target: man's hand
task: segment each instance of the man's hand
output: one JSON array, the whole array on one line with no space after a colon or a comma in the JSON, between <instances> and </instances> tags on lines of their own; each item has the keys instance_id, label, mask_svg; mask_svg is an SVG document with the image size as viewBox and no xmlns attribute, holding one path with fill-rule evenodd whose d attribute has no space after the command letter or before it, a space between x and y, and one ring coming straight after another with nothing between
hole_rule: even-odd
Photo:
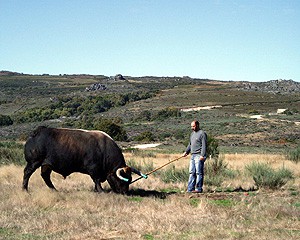
<instances>
[{"instance_id":1,"label":"man's hand","mask_svg":"<svg viewBox=\"0 0 300 240\"><path fill-rule=\"evenodd\" d=\"M188 155L185 151L182 155L182 157L186 157Z\"/></svg>"},{"instance_id":2,"label":"man's hand","mask_svg":"<svg viewBox=\"0 0 300 240\"><path fill-rule=\"evenodd\" d=\"M205 157L201 156L200 155L200 160L203 161L205 160Z\"/></svg>"}]
</instances>

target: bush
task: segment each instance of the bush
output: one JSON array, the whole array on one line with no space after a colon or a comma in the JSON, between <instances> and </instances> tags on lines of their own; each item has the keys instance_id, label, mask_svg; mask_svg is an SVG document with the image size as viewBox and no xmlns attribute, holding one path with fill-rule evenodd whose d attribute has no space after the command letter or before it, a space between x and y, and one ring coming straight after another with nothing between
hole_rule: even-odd
<instances>
[{"instance_id":1,"label":"bush","mask_svg":"<svg viewBox=\"0 0 300 240\"><path fill-rule=\"evenodd\" d=\"M293 179L293 175L291 171L283 167L277 171L272 169L268 164L262 163L254 162L246 166L246 170L251 174L255 183L258 187L261 187L271 189L278 189L286 184L288 180Z\"/></svg>"},{"instance_id":2,"label":"bush","mask_svg":"<svg viewBox=\"0 0 300 240\"><path fill-rule=\"evenodd\" d=\"M115 140L118 141L125 141L127 140L127 136L126 132L121 125L117 124L116 119L115 122L113 118L113 120L102 118L98 118L94 124L94 129L100 130L107 133L109 135Z\"/></svg>"},{"instance_id":3,"label":"bush","mask_svg":"<svg viewBox=\"0 0 300 240\"><path fill-rule=\"evenodd\" d=\"M293 115L294 114L292 110L288 109L287 109L281 114L289 115Z\"/></svg>"},{"instance_id":4,"label":"bush","mask_svg":"<svg viewBox=\"0 0 300 240\"><path fill-rule=\"evenodd\" d=\"M287 159L296 163L300 162L300 147L297 147L296 149L288 151L286 155L287 155Z\"/></svg>"},{"instance_id":5,"label":"bush","mask_svg":"<svg viewBox=\"0 0 300 240\"><path fill-rule=\"evenodd\" d=\"M15 142L0 142L0 165L14 164L19 165L23 165L25 164L24 155L23 145Z\"/></svg>"},{"instance_id":6,"label":"bush","mask_svg":"<svg viewBox=\"0 0 300 240\"><path fill-rule=\"evenodd\" d=\"M141 112L136 119L137 120L141 120L150 121L151 119L151 115L152 115L150 111L149 110L145 110Z\"/></svg>"},{"instance_id":7,"label":"bush","mask_svg":"<svg viewBox=\"0 0 300 240\"><path fill-rule=\"evenodd\" d=\"M251 110L250 109L248 113L251 114L256 115L260 114L260 112L254 109Z\"/></svg>"},{"instance_id":8,"label":"bush","mask_svg":"<svg viewBox=\"0 0 300 240\"><path fill-rule=\"evenodd\" d=\"M173 117L180 117L181 115L180 109L173 107L167 107L167 108L160 110L153 118L153 120L162 121L168 118Z\"/></svg>"},{"instance_id":9,"label":"bush","mask_svg":"<svg viewBox=\"0 0 300 240\"><path fill-rule=\"evenodd\" d=\"M154 134L153 133L149 131L144 131L146 132L143 132L139 135L134 138L135 141L146 142L151 142L155 140Z\"/></svg>"},{"instance_id":10,"label":"bush","mask_svg":"<svg viewBox=\"0 0 300 240\"><path fill-rule=\"evenodd\" d=\"M219 154L218 144L218 140L212 136L210 135L208 135L207 138L207 156L211 156L213 158L218 158Z\"/></svg>"},{"instance_id":11,"label":"bush","mask_svg":"<svg viewBox=\"0 0 300 240\"><path fill-rule=\"evenodd\" d=\"M207 160L205 164L205 182L207 185L214 186L221 186L222 182L223 182L226 175L226 173L228 170L228 164L222 159L224 158L212 158L214 159Z\"/></svg>"},{"instance_id":12,"label":"bush","mask_svg":"<svg viewBox=\"0 0 300 240\"><path fill-rule=\"evenodd\" d=\"M11 116L3 115L0 114L0 126L8 126L13 124L13 120L9 117Z\"/></svg>"},{"instance_id":13,"label":"bush","mask_svg":"<svg viewBox=\"0 0 300 240\"><path fill-rule=\"evenodd\" d=\"M185 131L183 130L179 130L174 133L174 138L177 140L184 140L185 138L185 133L184 135Z\"/></svg>"}]
</instances>

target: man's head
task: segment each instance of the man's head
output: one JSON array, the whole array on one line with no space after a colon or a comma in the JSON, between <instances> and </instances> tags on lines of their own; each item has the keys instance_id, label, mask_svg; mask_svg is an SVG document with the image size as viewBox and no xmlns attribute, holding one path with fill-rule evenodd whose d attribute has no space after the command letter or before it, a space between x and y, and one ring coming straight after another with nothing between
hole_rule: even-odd
<instances>
[{"instance_id":1,"label":"man's head","mask_svg":"<svg viewBox=\"0 0 300 240\"><path fill-rule=\"evenodd\" d=\"M199 121L195 120L193 121L192 121L191 125L191 129L196 132L200 129L200 126Z\"/></svg>"}]
</instances>

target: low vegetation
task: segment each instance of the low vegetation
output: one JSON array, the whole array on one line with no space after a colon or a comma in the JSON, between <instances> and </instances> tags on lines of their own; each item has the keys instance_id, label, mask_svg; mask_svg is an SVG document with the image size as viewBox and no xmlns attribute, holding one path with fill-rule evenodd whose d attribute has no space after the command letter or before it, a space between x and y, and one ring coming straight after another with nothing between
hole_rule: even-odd
<instances>
[{"instance_id":1,"label":"low vegetation","mask_svg":"<svg viewBox=\"0 0 300 240\"><path fill-rule=\"evenodd\" d=\"M253 178L257 187L262 187L272 189L278 189L285 185L288 181L294 178L293 173L289 170L283 167L277 170L272 169L267 163L260 163L254 162L246 166L246 168L249 172L250 174Z\"/></svg>"},{"instance_id":2,"label":"low vegetation","mask_svg":"<svg viewBox=\"0 0 300 240\"><path fill-rule=\"evenodd\" d=\"M0 115L0 126L8 126L13 124L13 121L10 116L4 115Z\"/></svg>"},{"instance_id":3,"label":"low vegetation","mask_svg":"<svg viewBox=\"0 0 300 240\"><path fill-rule=\"evenodd\" d=\"M109 110L110 108L118 106L123 106L129 102L136 101L149 98L153 96L153 93L147 92L148 93L142 92L143 93L137 92L135 93L130 93L126 94L99 96L100 95L92 96L94 95L86 96L60 96L52 100L50 105L42 107L37 107L29 109L13 115L14 122L17 123L38 122L54 119L71 117L80 119L84 117L92 116L95 114L104 112Z\"/></svg>"},{"instance_id":4,"label":"low vegetation","mask_svg":"<svg viewBox=\"0 0 300 240\"><path fill-rule=\"evenodd\" d=\"M247 166L252 159L239 156L234 160L227 159L225 155L221 157L222 164L207 161L206 165L213 164L217 175L230 170L236 173L234 178L224 173L221 185L209 185L205 179L205 192L201 194L185 194L186 184L186 171L188 164L188 157L180 160L172 165L153 174L147 179L141 179L133 184L128 195L120 195L109 192L109 187L105 182L104 187L108 193L97 194L93 192L93 183L88 176L81 174L73 174L65 180L59 175L52 174L53 183L57 186L58 192L49 190L37 172L33 174L30 184L31 188L29 194L21 190L21 186L23 167L10 164L2 165L0 169L0 187L2 191L0 198L0 238L7 239L143 239L258 239L296 239L300 237L299 221L300 217L300 201L299 182L300 170L298 165L290 161L285 162L286 167L292 169L295 177L279 188L271 190L267 187L255 188L252 177L247 175ZM130 164L148 171L175 158L179 155L163 154L140 149L138 153L130 152L124 152ZM274 171L280 169L281 159L269 165ZM263 163L265 155L256 155L256 159ZM268 156L272 159L279 159L278 156ZM201 214L201 223L199 226L199 214Z\"/></svg>"},{"instance_id":5,"label":"low vegetation","mask_svg":"<svg viewBox=\"0 0 300 240\"><path fill-rule=\"evenodd\" d=\"M300 147L295 148L297 149L292 149L288 151L287 156L288 159L296 163L299 163L300 161Z\"/></svg>"},{"instance_id":6,"label":"low vegetation","mask_svg":"<svg viewBox=\"0 0 300 240\"><path fill-rule=\"evenodd\" d=\"M23 144L14 142L0 142L0 166L3 165L15 164L16 165L24 165L25 163L24 155L23 152L24 152L23 148Z\"/></svg>"}]
</instances>

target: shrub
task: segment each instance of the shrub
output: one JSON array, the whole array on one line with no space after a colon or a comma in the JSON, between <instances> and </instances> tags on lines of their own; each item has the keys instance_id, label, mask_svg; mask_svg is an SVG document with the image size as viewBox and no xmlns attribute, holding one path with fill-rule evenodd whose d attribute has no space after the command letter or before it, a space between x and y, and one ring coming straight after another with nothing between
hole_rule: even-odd
<instances>
[{"instance_id":1,"label":"shrub","mask_svg":"<svg viewBox=\"0 0 300 240\"><path fill-rule=\"evenodd\" d=\"M268 164L264 163L262 163L254 162L246 166L246 170L252 175L253 179L258 187L260 187L272 189L278 189L287 183L288 180L293 179L293 175L291 171L283 167L277 171L272 169Z\"/></svg>"},{"instance_id":2,"label":"shrub","mask_svg":"<svg viewBox=\"0 0 300 240\"><path fill-rule=\"evenodd\" d=\"M205 182L207 185L214 186L221 186L222 182L223 182L226 175L228 168L228 164L223 160L224 159L220 157L218 158L214 158L206 161L205 166Z\"/></svg>"},{"instance_id":3,"label":"shrub","mask_svg":"<svg viewBox=\"0 0 300 240\"><path fill-rule=\"evenodd\" d=\"M95 120L94 125L94 129L97 129L105 132L113 138L114 140L119 141L125 141L127 140L127 136L126 132L121 125L117 124L114 120L114 119L99 118Z\"/></svg>"},{"instance_id":4,"label":"shrub","mask_svg":"<svg viewBox=\"0 0 300 240\"><path fill-rule=\"evenodd\" d=\"M139 135L134 138L135 141L147 142L151 142L155 140L155 138L153 133L149 131L144 131L146 132L143 132Z\"/></svg>"},{"instance_id":5,"label":"shrub","mask_svg":"<svg viewBox=\"0 0 300 240\"><path fill-rule=\"evenodd\" d=\"M159 140L162 141L166 140L168 138L172 137L172 133L168 132L163 132L159 134L158 137Z\"/></svg>"},{"instance_id":6,"label":"shrub","mask_svg":"<svg viewBox=\"0 0 300 240\"><path fill-rule=\"evenodd\" d=\"M23 151L24 153L23 146L24 145L14 142L0 142L0 165L13 164L20 165L24 165L25 163L24 156Z\"/></svg>"},{"instance_id":7,"label":"shrub","mask_svg":"<svg viewBox=\"0 0 300 240\"><path fill-rule=\"evenodd\" d=\"M294 114L292 110L288 109L287 109L281 114L289 115L293 115Z\"/></svg>"},{"instance_id":8,"label":"shrub","mask_svg":"<svg viewBox=\"0 0 300 240\"><path fill-rule=\"evenodd\" d=\"M179 130L174 133L174 138L178 140L184 140L185 139L185 135L184 132L186 131L182 130Z\"/></svg>"},{"instance_id":9,"label":"shrub","mask_svg":"<svg viewBox=\"0 0 300 240\"><path fill-rule=\"evenodd\" d=\"M0 114L0 126L8 126L13 124L13 121L10 116Z\"/></svg>"},{"instance_id":10,"label":"shrub","mask_svg":"<svg viewBox=\"0 0 300 240\"><path fill-rule=\"evenodd\" d=\"M152 115L150 111L149 110L145 110L141 112L136 119L137 120L143 120L150 121L151 119L151 115Z\"/></svg>"},{"instance_id":11,"label":"shrub","mask_svg":"<svg viewBox=\"0 0 300 240\"><path fill-rule=\"evenodd\" d=\"M127 104L129 102L140 101L138 100L147 99L152 97L156 94L154 92L150 92L146 91L148 92L133 92L124 94L120 94L119 96L114 97L115 105L118 106L123 106Z\"/></svg>"},{"instance_id":12,"label":"shrub","mask_svg":"<svg viewBox=\"0 0 300 240\"><path fill-rule=\"evenodd\" d=\"M207 156L211 156L213 158L218 158L219 154L218 144L218 140L212 136L210 135L208 135L207 138Z\"/></svg>"},{"instance_id":13,"label":"shrub","mask_svg":"<svg viewBox=\"0 0 300 240\"><path fill-rule=\"evenodd\" d=\"M250 109L248 113L251 114L257 115L261 113L260 112L254 109L251 110Z\"/></svg>"},{"instance_id":14,"label":"shrub","mask_svg":"<svg viewBox=\"0 0 300 240\"><path fill-rule=\"evenodd\" d=\"M180 117L181 115L180 109L173 107L167 107L167 108L161 110L153 117L153 121L154 120L162 121L170 117Z\"/></svg>"},{"instance_id":15,"label":"shrub","mask_svg":"<svg viewBox=\"0 0 300 240\"><path fill-rule=\"evenodd\" d=\"M298 148L288 151L286 155L287 155L287 159L296 163L300 162L300 147L296 147Z\"/></svg>"}]
</instances>

